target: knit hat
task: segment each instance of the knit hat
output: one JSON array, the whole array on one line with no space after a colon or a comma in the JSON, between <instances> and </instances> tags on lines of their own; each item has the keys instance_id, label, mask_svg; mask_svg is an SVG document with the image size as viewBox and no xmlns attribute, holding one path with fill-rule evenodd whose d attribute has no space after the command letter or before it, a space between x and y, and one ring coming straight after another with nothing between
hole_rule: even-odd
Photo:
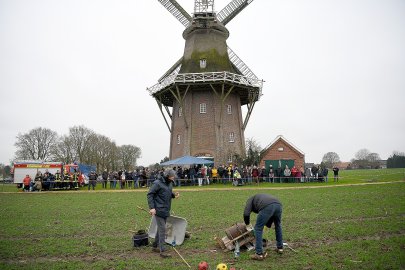
<instances>
[{"instance_id":1,"label":"knit hat","mask_svg":"<svg viewBox=\"0 0 405 270\"><path fill-rule=\"evenodd\" d=\"M171 170L166 171L165 173L166 177L169 177L167 178L171 177L175 177L176 176L176 172L175 171L171 169Z\"/></svg>"}]
</instances>

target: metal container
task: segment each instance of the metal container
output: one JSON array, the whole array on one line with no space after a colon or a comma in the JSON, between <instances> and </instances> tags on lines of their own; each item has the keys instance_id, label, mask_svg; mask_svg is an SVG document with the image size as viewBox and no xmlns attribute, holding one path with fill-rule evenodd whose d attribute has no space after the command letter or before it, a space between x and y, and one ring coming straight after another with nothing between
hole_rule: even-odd
<instances>
[{"instance_id":1,"label":"metal container","mask_svg":"<svg viewBox=\"0 0 405 270\"><path fill-rule=\"evenodd\" d=\"M142 232L138 231L137 233L133 235L133 243L134 247L148 246L147 245L149 244L148 235L145 231Z\"/></svg>"},{"instance_id":2,"label":"metal container","mask_svg":"<svg viewBox=\"0 0 405 270\"><path fill-rule=\"evenodd\" d=\"M166 231L165 242L172 245L181 245L183 242L185 237L187 224L187 220L183 218L175 216L169 216L166 221ZM154 238L156 237L157 230L157 226L155 218L155 216L153 216L151 220L150 226L149 229L149 237Z\"/></svg>"}]
</instances>

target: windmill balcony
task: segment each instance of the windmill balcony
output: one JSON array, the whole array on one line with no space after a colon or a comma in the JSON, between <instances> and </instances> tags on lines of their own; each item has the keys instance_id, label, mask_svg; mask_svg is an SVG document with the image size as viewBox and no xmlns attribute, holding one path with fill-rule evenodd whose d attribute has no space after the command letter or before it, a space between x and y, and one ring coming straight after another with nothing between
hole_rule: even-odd
<instances>
[{"instance_id":1,"label":"windmill balcony","mask_svg":"<svg viewBox=\"0 0 405 270\"><path fill-rule=\"evenodd\" d=\"M238 86L241 86L248 89L252 91L258 92L258 96L260 98L263 84L263 81L256 78L251 78L237 74L228 72L207 72L203 73L188 73L172 74L168 76L162 81L147 89L151 96L175 84L181 84L183 85L199 83L201 84L208 83L225 83Z\"/></svg>"}]
</instances>

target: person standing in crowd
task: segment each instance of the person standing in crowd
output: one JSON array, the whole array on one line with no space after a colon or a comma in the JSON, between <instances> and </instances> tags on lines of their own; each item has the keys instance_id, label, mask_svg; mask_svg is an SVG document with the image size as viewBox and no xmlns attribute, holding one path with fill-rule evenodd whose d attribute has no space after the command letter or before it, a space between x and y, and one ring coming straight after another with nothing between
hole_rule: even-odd
<instances>
[{"instance_id":1,"label":"person standing in crowd","mask_svg":"<svg viewBox=\"0 0 405 270\"><path fill-rule=\"evenodd\" d=\"M40 191L42 190L42 182L43 178L42 173L41 171L38 171L35 177L34 182L35 180L33 190Z\"/></svg>"},{"instance_id":2,"label":"person standing in crowd","mask_svg":"<svg viewBox=\"0 0 405 270\"><path fill-rule=\"evenodd\" d=\"M290 182L298 182L297 180L297 176L298 170L294 164L291 170L292 181Z\"/></svg>"},{"instance_id":3,"label":"person standing in crowd","mask_svg":"<svg viewBox=\"0 0 405 270\"><path fill-rule=\"evenodd\" d=\"M214 183L219 183L218 180L218 170L215 166L211 169L212 181Z\"/></svg>"},{"instance_id":4,"label":"person standing in crowd","mask_svg":"<svg viewBox=\"0 0 405 270\"><path fill-rule=\"evenodd\" d=\"M62 188L61 183L61 174L59 170L57 170L55 174L55 182L56 188Z\"/></svg>"},{"instance_id":5,"label":"person standing in crowd","mask_svg":"<svg viewBox=\"0 0 405 270\"><path fill-rule=\"evenodd\" d=\"M102 188L104 189L108 188L107 187L108 174L107 169L104 169L103 173L102 171Z\"/></svg>"},{"instance_id":6,"label":"person standing in crowd","mask_svg":"<svg viewBox=\"0 0 405 270\"><path fill-rule=\"evenodd\" d=\"M308 166L305 170L305 182L311 182L312 176L311 168L309 167Z\"/></svg>"},{"instance_id":7,"label":"person standing in crowd","mask_svg":"<svg viewBox=\"0 0 405 270\"><path fill-rule=\"evenodd\" d=\"M120 188L122 189L126 188L125 187L126 178L125 171L121 171L120 180Z\"/></svg>"},{"instance_id":8,"label":"person standing in crowd","mask_svg":"<svg viewBox=\"0 0 405 270\"><path fill-rule=\"evenodd\" d=\"M224 165L221 164L218 168L217 171L218 169L218 174L220 179L219 180L224 184L225 184L224 173L225 172Z\"/></svg>"},{"instance_id":9,"label":"person standing in crowd","mask_svg":"<svg viewBox=\"0 0 405 270\"><path fill-rule=\"evenodd\" d=\"M251 255L251 259L256 260L263 260L267 255L267 253L263 251L263 232L264 226L271 228L271 226L274 222L276 241L277 241L276 246L277 247L276 251L281 254L283 251L282 228L281 226L282 210L282 205L280 201L275 197L271 195L267 194L256 194L248 199L245 206L243 214L244 221L246 225L250 225L250 216L251 212L258 214L257 216L256 223L254 227L254 231L256 240L255 249L256 250L255 254Z\"/></svg>"},{"instance_id":10,"label":"person standing in crowd","mask_svg":"<svg viewBox=\"0 0 405 270\"><path fill-rule=\"evenodd\" d=\"M269 182L272 183L274 182L274 172L273 167L270 163L269 170Z\"/></svg>"},{"instance_id":11,"label":"person standing in crowd","mask_svg":"<svg viewBox=\"0 0 405 270\"><path fill-rule=\"evenodd\" d=\"M314 180L314 181L318 181L318 169L314 164L311 169L312 176Z\"/></svg>"},{"instance_id":12,"label":"person standing in crowd","mask_svg":"<svg viewBox=\"0 0 405 270\"><path fill-rule=\"evenodd\" d=\"M324 167L322 172L324 177L324 180L327 184L328 180L328 168L326 167Z\"/></svg>"},{"instance_id":13,"label":"person standing in crowd","mask_svg":"<svg viewBox=\"0 0 405 270\"><path fill-rule=\"evenodd\" d=\"M97 178L97 173L96 175L95 171L90 171L92 172L88 175L89 179L88 189L89 191L91 186L93 190L95 190Z\"/></svg>"},{"instance_id":14,"label":"person standing in crowd","mask_svg":"<svg viewBox=\"0 0 405 270\"><path fill-rule=\"evenodd\" d=\"M175 185L180 187L181 185L181 181L183 178L183 170L181 166L178 166L177 171L177 177L176 182L178 183Z\"/></svg>"},{"instance_id":15,"label":"person standing in crowd","mask_svg":"<svg viewBox=\"0 0 405 270\"><path fill-rule=\"evenodd\" d=\"M176 172L174 170L170 170L165 173L163 177L159 177L159 179L153 182L153 183L147 194L147 198L149 209L149 213L154 216L156 221L157 227L157 231L154 242L152 245L152 250L155 252L159 252L162 258L167 258L172 256L166 250L165 246L166 224L167 217L169 217L171 208L171 202L173 198L179 198L180 194L177 192L173 194L173 183L176 176Z\"/></svg>"},{"instance_id":16,"label":"person standing in crowd","mask_svg":"<svg viewBox=\"0 0 405 270\"><path fill-rule=\"evenodd\" d=\"M334 177L334 182L338 182L339 180L339 174L338 176L339 172L339 169L336 165L333 169Z\"/></svg>"},{"instance_id":17,"label":"person standing in crowd","mask_svg":"<svg viewBox=\"0 0 405 270\"><path fill-rule=\"evenodd\" d=\"M23 180L23 186L24 184L23 188L24 192L29 192L30 190L31 181L32 181L31 177L27 174Z\"/></svg>"},{"instance_id":18,"label":"person standing in crowd","mask_svg":"<svg viewBox=\"0 0 405 270\"><path fill-rule=\"evenodd\" d=\"M284 174L285 180L288 184L290 180L291 171L288 166L289 165L285 165Z\"/></svg>"},{"instance_id":19,"label":"person standing in crowd","mask_svg":"<svg viewBox=\"0 0 405 270\"><path fill-rule=\"evenodd\" d=\"M283 174L283 170L282 169L280 164L276 170L276 176L279 180L279 183L282 183Z\"/></svg>"},{"instance_id":20,"label":"person standing in crowd","mask_svg":"<svg viewBox=\"0 0 405 270\"><path fill-rule=\"evenodd\" d=\"M300 181L302 184L305 180L305 172L303 166L300 166L299 173L300 171Z\"/></svg>"}]
</instances>

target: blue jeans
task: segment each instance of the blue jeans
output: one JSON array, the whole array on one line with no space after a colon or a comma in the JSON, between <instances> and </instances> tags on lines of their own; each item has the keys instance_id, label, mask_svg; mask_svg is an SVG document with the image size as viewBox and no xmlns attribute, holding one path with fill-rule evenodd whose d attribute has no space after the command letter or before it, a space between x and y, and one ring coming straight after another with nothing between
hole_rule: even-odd
<instances>
[{"instance_id":1,"label":"blue jeans","mask_svg":"<svg viewBox=\"0 0 405 270\"><path fill-rule=\"evenodd\" d=\"M277 248L281 249L283 248L282 231L281 222L282 208L281 204L276 203L272 203L261 210L258 214L256 222L254 228L256 240L256 244L255 248L257 254L263 254L263 229L265 225L269 226L274 222L275 229L275 233L277 244Z\"/></svg>"}]
</instances>

